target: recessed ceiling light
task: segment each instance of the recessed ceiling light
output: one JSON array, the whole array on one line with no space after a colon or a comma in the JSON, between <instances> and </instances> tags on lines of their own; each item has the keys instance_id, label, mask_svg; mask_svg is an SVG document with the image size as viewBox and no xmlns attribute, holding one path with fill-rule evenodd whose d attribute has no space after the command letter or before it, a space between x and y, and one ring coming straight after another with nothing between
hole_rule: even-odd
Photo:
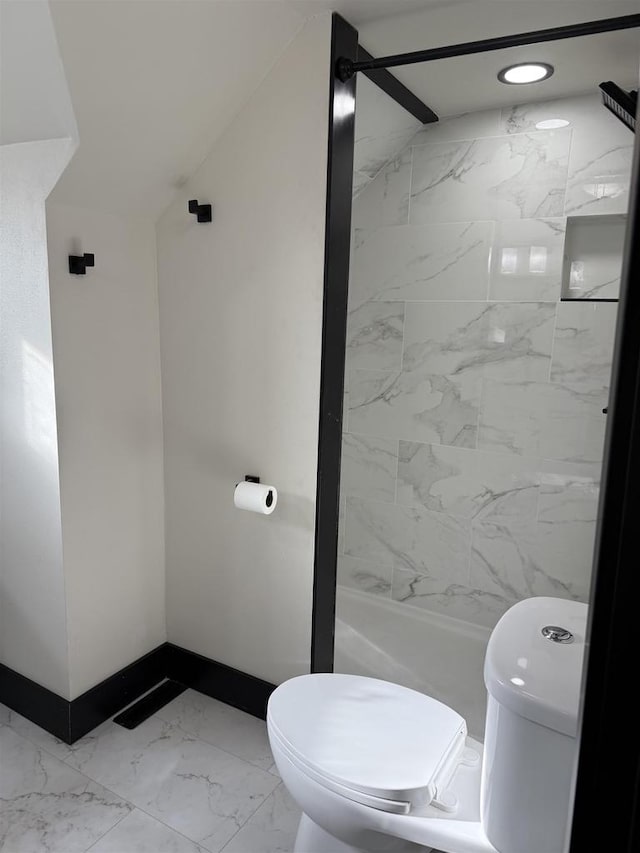
<instances>
[{"instance_id":1,"label":"recessed ceiling light","mask_svg":"<svg viewBox=\"0 0 640 853\"><path fill-rule=\"evenodd\" d=\"M550 119L546 120L540 121L535 124L536 129L543 130L555 129L567 127L571 123L567 120L563 119Z\"/></svg>"},{"instance_id":2,"label":"recessed ceiling light","mask_svg":"<svg viewBox=\"0 0 640 853\"><path fill-rule=\"evenodd\" d=\"M510 66L501 70L498 75L498 79L504 83L518 85L539 82L550 77L554 72L553 66L545 63L522 63Z\"/></svg>"}]
</instances>

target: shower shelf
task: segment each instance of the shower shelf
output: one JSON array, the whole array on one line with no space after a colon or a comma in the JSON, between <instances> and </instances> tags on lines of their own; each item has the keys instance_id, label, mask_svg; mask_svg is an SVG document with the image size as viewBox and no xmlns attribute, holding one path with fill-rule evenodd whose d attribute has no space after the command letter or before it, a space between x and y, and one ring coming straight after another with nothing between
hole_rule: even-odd
<instances>
[{"instance_id":1,"label":"shower shelf","mask_svg":"<svg viewBox=\"0 0 640 853\"><path fill-rule=\"evenodd\" d=\"M619 214L568 217L566 225L561 297L561 302L617 302L619 295L619 282L621 271L626 225L626 216Z\"/></svg>"}]
</instances>

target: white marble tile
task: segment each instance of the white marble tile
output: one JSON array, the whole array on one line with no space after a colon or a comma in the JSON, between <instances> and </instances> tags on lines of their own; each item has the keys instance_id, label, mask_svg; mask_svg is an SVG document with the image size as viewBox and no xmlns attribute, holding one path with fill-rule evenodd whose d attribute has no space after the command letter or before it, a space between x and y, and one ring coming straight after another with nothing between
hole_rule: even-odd
<instances>
[{"instance_id":1,"label":"white marble tile","mask_svg":"<svg viewBox=\"0 0 640 853\"><path fill-rule=\"evenodd\" d=\"M405 315L403 371L422 369L428 374L458 376L469 375L501 379L547 381L549 373L555 314L555 303L537 303L436 302L432 303L407 303Z\"/></svg>"},{"instance_id":2,"label":"white marble tile","mask_svg":"<svg viewBox=\"0 0 640 853\"><path fill-rule=\"evenodd\" d=\"M517 106L503 110L502 123L507 134L534 130L541 121L560 119L568 122L567 130L572 132L570 151L565 213L573 214L625 213L628 205L628 194L633 142L633 134L604 107L599 93L595 91L586 95Z\"/></svg>"},{"instance_id":3,"label":"white marble tile","mask_svg":"<svg viewBox=\"0 0 640 853\"><path fill-rule=\"evenodd\" d=\"M561 524L542 524L533 521L508 525L482 522L473 526L470 582L471 586L501 596L507 601L515 602L524 598L539 595L584 600L588 595L593 549L594 524L590 522L569 522Z\"/></svg>"},{"instance_id":4,"label":"white marble tile","mask_svg":"<svg viewBox=\"0 0 640 853\"><path fill-rule=\"evenodd\" d=\"M225 853L292 853L302 812L282 783L265 801L224 849Z\"/></svg>"},{"instance_id":5,"label":"white marble tile","mask_svg":"<svg viewBox=\"0 0 640 853\"><path fill-rule=\"evenodd\" d=\"M360 305L349 311L347 329L347 345L346 354L347 364L353 368L393 370L401 368L404 318L404 302L390 302L374 301Z\"/></svg>"},{"instance_id":6,"label":"white marble tile","mask_svg":"<svg viewBox=\"0 0 640 853\"><path fill-rule=\"evenodd\" d=\"M466 518L505 521L509 519L529 519L536 516L540 476L538 461L524 457L507 456L461 448L406 442L400 442L398 474L397 503L410 506L421 505L428 509Z\"/></svg>"},{"instance_id":7,"label":"white marble tile","mask_svg":"<svg viewBox=\"0 0 640 853\"><path fill-rule=\"evenodd\" d=\"M601 106L599 113L579 129L574 130L570 158L565 210L566 215L623 214L628 210L630 178L633 156L633 134Z\"/></svg>"},{"instance_id":8,"label":"white marble tile","mask_svg":"<svg viewBox=\"0 0 640 853\"><path fill-rule=\"evenodd\" d=\"M540 129L537 125L541 122L552 120L560 120L568 122L568 129L578 132L583 132L585 125L601 118L606 126L609 123L602 105L600 96L596 92L581 96L576 96L516 105L503 108L501 112L500 122L501 132L511 134L534 132Z\"/></svg>"},{"instance_id":9,"label":"white marble tile","mask_svg":"<svg viewBox=\"0 0 640 853\"><path fill-rule=\"evenodd\" d=\"M273 763L265 722L253 716L194 690L187 690L158 711L157 716L166 721L175 724L188 733L198 738L238 757L264 770L268 770Z\"/></svg>"},{"instance_id":10,"label":"white marble tile","mask_svg":"<svg viewBox=\"0 0 640 853\"><path fill-rule=\"evenodd\" d=\"M353 203L352 214L352 225L356 228L375 228L406 224L408 220L409 195L411 180L411 149L409 148L384 166L381 170L358 194Z\"/></svg>"},{"instance_id":11,"label":"white marble tile","mask_svg":"<svg viewBox=\"0 0 640 853\"><path fill-rule=\"evenodd\" d=\"M569 383L578 388L607 394L609 390L617 314L617 303L600 303L590 304L583 302L576 303L564 302L558 305L558 310L551 369L551 378L552 382Z\"/></svg>"},{"instance_id":12,"label":"white marble tile","mask_svg":"<svg viewBox=\"0 0 640 853\"><path fill-rule=\"evenodd\" d=\"M352 279L349 297L350 309L372 300L392 301L397 300L421 301L438 300L484 300L487 294L488 270L493 226L490 222L468 223L432 224L426 227L411 226L373 230L357 230L354 238Z\"/></svg>"},{"instance_id":13,"label":"white marble tile","mask_svg":"<svg viewBox=\"0 0 640 853\"><path fill-rule=\"evenodd\" d=\"M393 579L393 599L400 602L486 627L493 628L498 620L513 602L499 593L475 589L463 584L451 583L447 580L434 579L403 569L395 569Z\"/></svg>"},{"instance_id":14,"label":"white marble tile","mask_svg":"<svg viewBox=\"0 0 640 853\"><path fill-rule=\"evenodd\" d=\"M386 163L398 155L422 125L419 121L382 90L363 75L359 75L357 82L355 128L354 169L371 177L375 176Z\"/></svg>"},{"instance_id":15,"label":"white marble tile","mask_svg":"<svg viewBox=\"0 0 640 853\"><path fill-rule=\"evenodd\" d=\"M469 569L470 523L466 520L428 511L421 507L407 507L381 503L367 502L352 497L347 502L345 551L347 555L374 562L379 565L408 568L433 578L447 579L450 583L467 582Z\"/></svg>"},{"instance_id":16,"label":"white marble tile","mask_svg":"<svg viewBox=\"0 0 640 853\"><path fill-rule=\"evenodd\" d=\"M387 565L380 565L373 562L345 555L338 556L337 573L337 581L340 586L355 589L372 594L387 597L391 595L393 568Z\"/></svg>"},{"instance_id":17,"label":"white marble tile","mask_svg":"<svg viewBox=\"0 0 640 853\"><path fill-rule=\"evenodd\" d=\"M476 444L478 409L478 380L473 377L457 377L435 376L418 371L408 372L359 371L351 371L349 403L349 429L357 433L433 443L472 447Z\"/></svg>"},{"instance_id":18,"label":"white marble tile","mask_svg":"<svg viewBox=\"0 0 640 853\"><path fill-rule=\"evenodd\" d=\"M354 171L353 175L352 190L353 198L355 198L370 182L372 180L370 176L363 172Z\"/></svg>"},{"instance_id":19,"label":"white marble tile","mask_svg":"<svg viewBox=\"0 0 640 853\"><path fill-rule=\"evenodd\" d=\"M203 848L138 809L133 811L98 841L91 849L91 853L206 853Z\"/></svg>"},{"instance_id":20,"label":"white marble tile","mask_svg":"<svg viewBox=\"0 0 640 853\"><path fill-rule=\"evenodd\" d=\"M341 471L341 492L343 496L359 496L374 500L394 502L398 459L398 440L373 437L351 433L343 435Z\"/></svg>"},{"instance_id":21,"label":"white marble tile","mask_svg":"<svg viewBox=\"0 0 640 853\"><path fill-rule=\"evenodd\" d=\"M409 222L415 224L492 219L545 218L563 216L569 151L570 131L549 131L490 138L464 142L440 143L414 147Z\"/></svg>"},{"instance_id":22,"label":"white marble tile","mask_svg":"<svg viewBox=\"0 0 640 853\"><path fill-rule=\"evenodd\" d=\"M411 140L412 145L461 140L470 140L480 138L497 136L505 132L501 129L501 111L496 109L466 113L455 116L441 118L438 122L424 126Z\"/></svg>"},{"instance_id":23,"label":"white marble tile","mask_svg":"<svg viewBox=\"0 0 640 853\"><path fill-rule=\"evenodd\" d=\"M93 733L75 744L67 762L125 798L138 807L212 852L218 853L276 786L279 780L273 775L192 736L173 724L153 716L131 732L111 723L100 727Z\"/></svg>"},{"instance_id":24,"label":"white marble tile","mask_svg":"<svg viewBox=\"0 0 640 853\"><path fill-rule=\"evenodd\" d=\"M561 291L565 226L565 219L523 219L497 222L495 227L490 270L489 299L508 301L558 301Z\"/></svg>"},{"instance_id":25,"label":"white marble tile","mask_svg":"<svg viewBox=\"0 0 640 853\"><path fill-rule=\"evenodd\" d=\"M626 217L617 215L603 216L589 216L571 217L567 221L564 261L563 296L567 298L611 298L615 299L619 298L622 263L624 251L626 228Z\"/></svg>"},{"instance_id":26,"label":"white marble tile","mask_svg":"<svg viewBox=\"0 0 640 853\"><path fill-rule=\"evenodd\" d=\"M64 760L70 752L70 747L51 734L16 712L2 706L4 713L4 720L5 724L10 726L16 732L29 740L37 746L42 748L59 759Z\"/></svg>"},{"instance_id":27,"label":"white marble tile","mask_svg":"<svg viewBox=\"0 0 640 853\"><path fill-rule=\"evenodd\" d=\"M607 400L602 394L584 391L567 384L526 382L510 383L486 380L483 389L478 436L478 448L486 450L525 455L570 462L601 462L606 418L601 411Z\"/></svg>"},{"instance_id":28,"label":"white marble tile","mask_svg":"<svg viewBox=\"0 0 640 853\"><path fill-rule=\"evenodd\" d=\"M538 507L538 520L540 524L561 524L580 522L595 523L597 519L597 514L599 495L599 480L591 476L569 475L565 473L549 473L542 475Z\"/></svg>"},{"instance_id":29,"label":"white marble tile","mask_svg":"<svg viewBox=\"0 0 640 853\"><path fill-rule=\"evenodd\" d=\"M8 727L0 727L0 849L9 853L82 853L134 808L120 797L102 787L37 746Z\"/></svg>"}]
</instances>

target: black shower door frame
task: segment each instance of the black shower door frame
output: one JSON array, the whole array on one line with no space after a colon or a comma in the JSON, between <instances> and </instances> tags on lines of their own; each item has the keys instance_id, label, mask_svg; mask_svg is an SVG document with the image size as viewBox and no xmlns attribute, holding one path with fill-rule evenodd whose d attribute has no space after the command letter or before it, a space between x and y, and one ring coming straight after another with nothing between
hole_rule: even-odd
<instances>
[{"instance_id":1,"label":"black shower door frame","mask_svg":"<svg viewBox=\"0 0 640 853\"><path fill-rule=\"evenodd\" d=\"M579 726L579 754L575 783L575 799L570 837L567 841L568 853L636 853L640 848L640 737L636 729L640 716L631 696L640 672L640 156L640 144L636 140L614 357L590 598L587 650ZM331 69L325 248L325 265L312 633L311 668L314 672L333 672L341 453L355 119L355 76L345 73L345 66L358 61L358 32L335 12L332 23Z\"/></svg>"}]
</instances>

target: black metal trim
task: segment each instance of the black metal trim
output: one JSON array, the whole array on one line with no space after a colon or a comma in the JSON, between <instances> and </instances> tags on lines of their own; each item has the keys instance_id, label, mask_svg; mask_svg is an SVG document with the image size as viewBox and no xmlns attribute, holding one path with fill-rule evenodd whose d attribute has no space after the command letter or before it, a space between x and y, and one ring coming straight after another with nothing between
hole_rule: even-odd
<instances>
[{"instance_id":1,"label":"black metal trim","mask_svg":"<svg viewBox=\"0 0 640 853\"><path fill-rule=\"evenodd\" d=\"M166 675L170 679L262 719L266 718L267 702L276 685L167 642L166 647Z\"/></svg>"},{"instance_id":2,"label":"black metal trim","mask_svg":"<svg viewBox=\"0 0 640 853\"><path fill-rule=\"evenodd\" d=\"M569 303L574 302L605 303L615 303L619 302L619 298L600 298L578 297L562 297L559 302L565 302Z\"/></svg>"},{"instance_id":3,"label":"black metal trim","mask_svg":"<svg viewBox=\"0 0 640 853\"><path fill-rule=\"evenodd\" d=\"M314 561L311 660L311 672L333 671L338 523L346 335L355 125L355 78L343 82L333 73L330 84L325 253L318 460ZM335 68L338 56L356 57L358 48L358 32L335 12L332 17L331 68Z\"/></svg>"},{"instance_id":4,"label":"black metal trim","mask_svg":"<svg viewBox=\"0 0 640 853\"><path fill-rule=\"evenodd\" d=\"M638 520L640 516L640 292L636 286L640 276L640 144L636 141L634 167L630 190L630 215L627 227L616 340L604 459L603 485L598 518L588 634L589 641L584 682L584 692L570 853L582 853L586 850L604 849L624 853L640 850L640 742L636 730L637 717L632 698L637 679L640 632L638 605L640 598L640 573L638 569ZM607 798L607 791L615 791L615 810L611 820L596 820Z\"/></svg>"},{"instance_id":5,"label":"black metal trim","mask_svg":"<svg viewBox=\"0 0 640 853\"><path fill-rule=\"evenodd\" d=\"M334 65L341 81L349 79L358 72L403 66L442 59L527 45L640 27L640 15L636 14L593 21L529 32L463 43L384 57L363 61L352 61L346 51L337 58Z\"/></svg>"},{"instance_id":6,"label":"black metal trim","mask_svg":"<svg viewBox=\"0 0 640 853\"><path fill-rule=\"evenodd\" d=\"M185 692L187 687L174 681L166 680L160 684L132 705L128 706L124 711L114 717L113 722L129 730L135 729L143 722L178 696Z\"/></svg>"},{"instance_id":7,"label":"black metal trim","mask_svg":"<svg viewBox=\"0 0 640 853\"><path fill-rule=\"evenodd\" d=\"M438 115L393 75L385 69L364 71L365 76L419 121L424 124L434 123L439 121ZM359 61L368 61L374 58L362 45L358 45L357 57Z\"/></svg>"}]
</instances>

